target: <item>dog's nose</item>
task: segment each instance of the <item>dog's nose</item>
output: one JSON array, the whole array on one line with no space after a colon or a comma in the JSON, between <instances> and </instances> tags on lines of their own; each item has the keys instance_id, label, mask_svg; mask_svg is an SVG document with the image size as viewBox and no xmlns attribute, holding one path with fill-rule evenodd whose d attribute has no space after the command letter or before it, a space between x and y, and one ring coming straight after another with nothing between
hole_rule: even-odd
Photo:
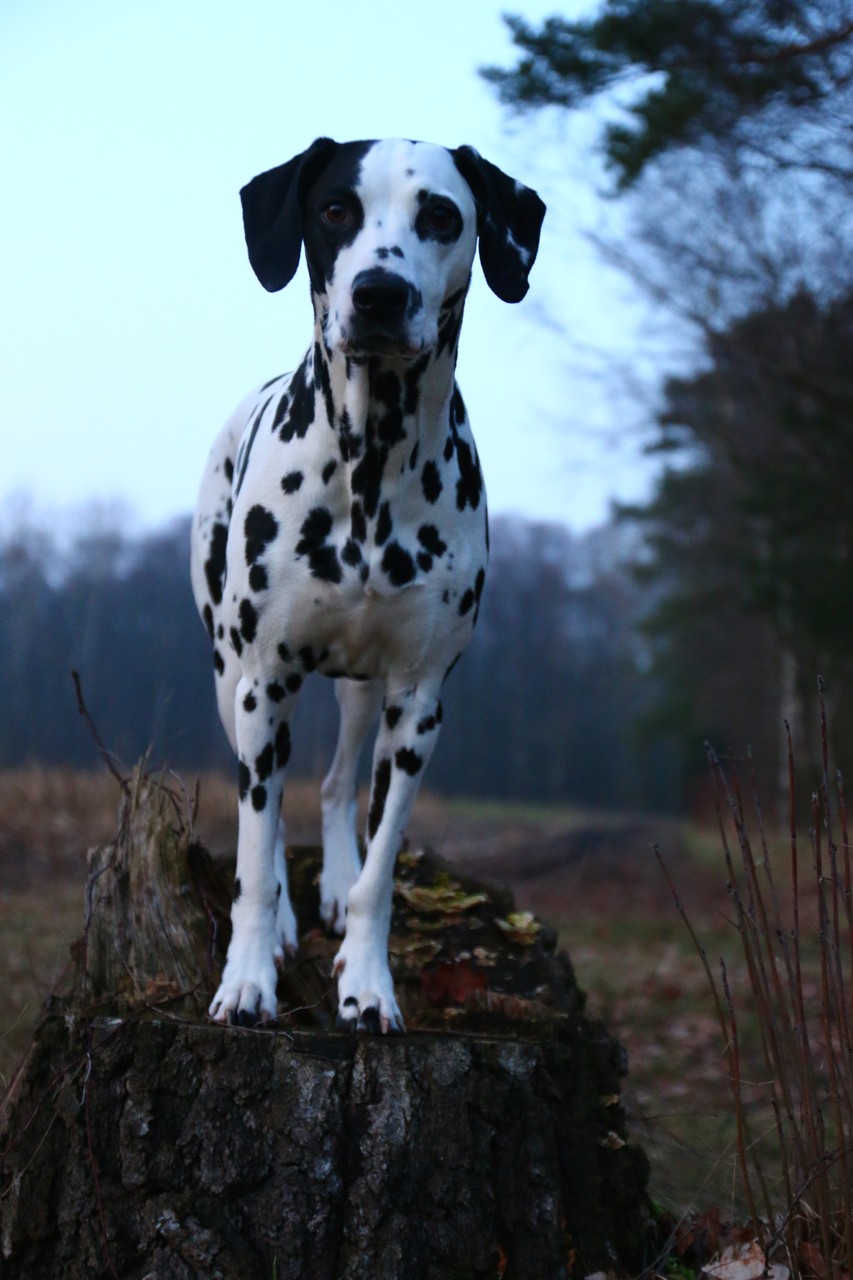
<instances>
[{"instance_id":1,"label":"dog's nose","mask_svg":"<svg viewBox=\"0 0 853 1280\"><path fill-rule=\"evenodd\" d=\"M352 299L356 312L365 317L387 318L400 316L405 311L409 297L409 286L406 280L397 274L376 268L360 272L355 278L352 289Z\"/></svg>"}]
</instances>

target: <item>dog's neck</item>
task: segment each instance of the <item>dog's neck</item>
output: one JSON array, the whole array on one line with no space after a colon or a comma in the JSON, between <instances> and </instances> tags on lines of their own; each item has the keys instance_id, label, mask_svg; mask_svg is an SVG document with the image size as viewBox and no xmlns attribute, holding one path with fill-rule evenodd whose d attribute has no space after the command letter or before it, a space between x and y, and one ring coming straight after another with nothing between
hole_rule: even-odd
<instances>
[{"instance_id":1,"label":"dog's neck","mask_svg":"<svg viewBox=\"0 0 853 1280\"><path fill-rule=\"evenodd\" d=\"M439 319L438 340L435 347L414 358L373 355L357 357L329 350L324 339L322 320L317 318L313 351L315 414L319 420L325 419L338 436L343 461L356 461L370 448L412 450L418 445L443 444L446 439L449 407L454 394L458 343L465 302L464 295L442 311Z\"/></svg>"}]
</instances>

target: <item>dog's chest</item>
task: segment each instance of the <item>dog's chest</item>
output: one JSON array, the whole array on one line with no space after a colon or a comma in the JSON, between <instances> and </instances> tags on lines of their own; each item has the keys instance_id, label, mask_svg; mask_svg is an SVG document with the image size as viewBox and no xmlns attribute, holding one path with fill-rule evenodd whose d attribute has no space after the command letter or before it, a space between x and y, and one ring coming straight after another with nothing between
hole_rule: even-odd
<instances>
[{"instance_id":1,"label":"dog's chest","mask_svg":"<svg viewBox=\"0 0 853 1280\"><path fill-rule=\"evenodd\" d=\"M485 496L463 408L421 432L409 421L392 441L355 429L347 443L320 410L305 433L271 431L263 419L275 417L275 405L269 404L238 469L243 481L235 504L229 540L229 568L234 606L240 607L244 590L250 595L269 646L286 638L289 646L324 653L324 668L351 674L379 675L386 666L416 665L431 645L456 649L460 630L470 630L471 620L461 602L471 595L478 567L485 567ZM247 450L256 418L247 428L242 448Z\"/></svg>"}]
</instances>

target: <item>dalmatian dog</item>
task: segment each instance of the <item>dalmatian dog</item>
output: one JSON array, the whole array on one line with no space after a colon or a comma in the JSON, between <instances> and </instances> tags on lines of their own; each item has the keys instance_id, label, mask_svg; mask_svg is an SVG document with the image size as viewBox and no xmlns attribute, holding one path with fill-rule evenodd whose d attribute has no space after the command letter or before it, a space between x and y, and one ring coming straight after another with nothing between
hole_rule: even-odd
<instances>
[{"instance_id":1,"label":"dalmatian dog","mask_svg":"<svg viewBox=\"0 0 853 1280\"><path fill-rule=\"evenodd\" d=\"M322 137L290 161L253 179L240 193L250 265L267 291L279 291L293 278L304 243L314 312L313 341L296 371L267 382L242 403L212 445L193 522L192 579L195 598L212 643L219 713L238 760L239 832L230 947L209 1015L219 1023L250 1025L276 1017L276 968L297 946L296 923L288 895L280 804L291 744L290 722L300 687L309 672L333 677L340 714L339 740L322 792L323 866L319 889L324 924L345 936L335 959L341 1028L372 1033L402 1031L387 954L395 861L416 792L440 732L442 682L472 637L489 556L486 501L478 456L455 374L459 334L476 247L489 287L507 303L524 298L545 209L536 192L511 179L467 145L451 150L427 143L396 140L338 143ZM378 716L363 866L356 835L356 772L361 746Z\"/></svg>"}]
</instances>

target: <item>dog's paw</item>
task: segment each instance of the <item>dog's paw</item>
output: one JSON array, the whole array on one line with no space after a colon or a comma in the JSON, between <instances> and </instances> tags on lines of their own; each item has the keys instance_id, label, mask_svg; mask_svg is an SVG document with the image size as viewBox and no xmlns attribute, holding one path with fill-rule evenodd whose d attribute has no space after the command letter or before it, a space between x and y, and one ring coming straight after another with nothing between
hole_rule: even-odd
<instances>
[{"instance_id":1,"label":"dog's paw","mask_svg":"<svg viewBox=\"0 0 853 1280\"><path fill-rule=\"evenodd\" d=\"M344 941L335 960L334 969L338 976L338 991L339 1007L336 1022L337 1029L374 1034L398 1033L404 1031L404 1023L395 997L393 983L386 955L374 945L357 945L348 936Z\"/></svg>"},{"instance_id":2,"label":"dog's paw","mask_svg":"<svg viewBox=\"0 0 853 1280\"><path fill-rule=\"evenodd\" d=\"M260 934L256 933L247 939L242 939L235 933L230 945L221 983L209 1008L209 1015L215 1022L231 1025L251 1026L276 1018L276 989L275 940L272 932Z\"/></svg>"},{"instance_id":3,"label":"dog's paw","mask_svg":"<svg viewBox=\"0 0 853 1280\"><path fill-rule=\"evenodd\" d=\"M346 926L346 906L350 890L358 878L360 866L351 867L339 861L330 865L324 865L320 880L320 915L327 929L343 936Z\"/></svg>"}]
</instances>

